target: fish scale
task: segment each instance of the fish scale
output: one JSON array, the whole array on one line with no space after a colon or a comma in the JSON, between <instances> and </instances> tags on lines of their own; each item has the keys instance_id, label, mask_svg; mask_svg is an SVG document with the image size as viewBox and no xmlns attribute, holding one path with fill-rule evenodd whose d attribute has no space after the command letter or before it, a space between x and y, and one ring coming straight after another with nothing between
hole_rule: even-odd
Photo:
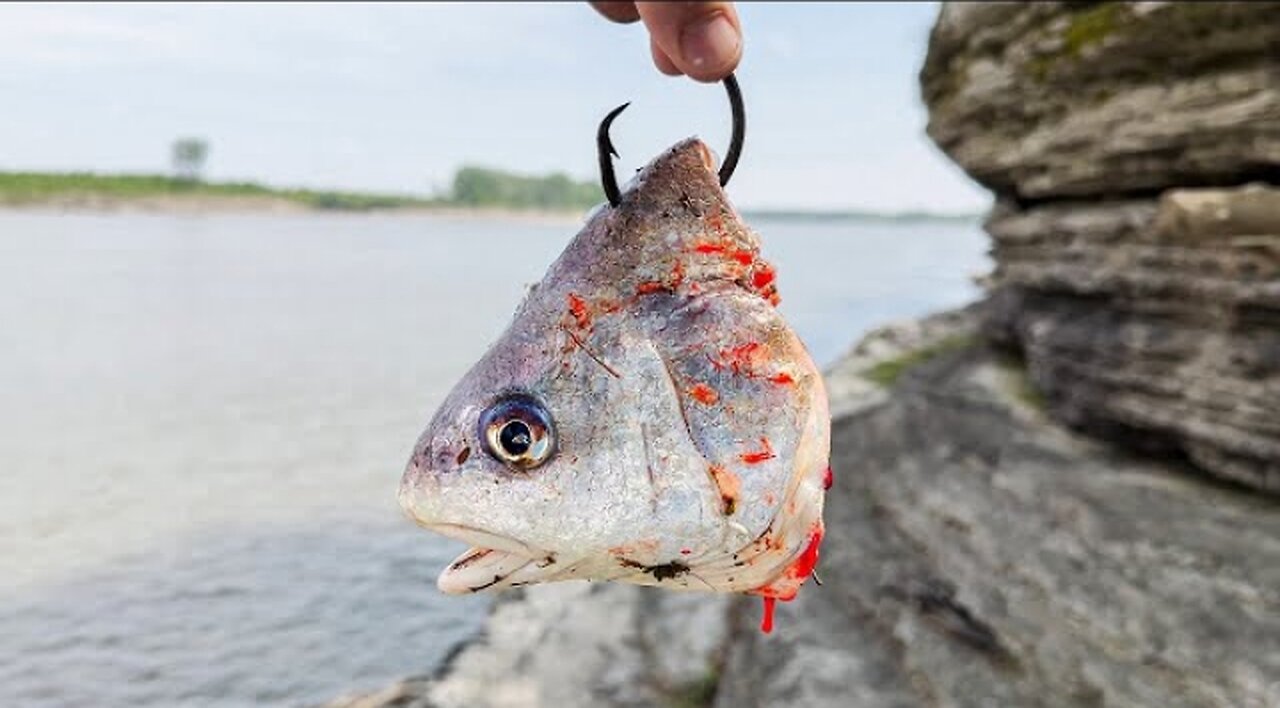
<instances>
[{"instance_id":1,"label":"fish scale","mask_svg":"<svg viewBox=\"0 0 1280 708\"><path fill-rule=\"evenodd\" d=\"M474 545L439 576L445 592L490 592L518 585L576 579L625 582L694 591L755 593L771 602L791 599L813 570L822 536L822 509L829 453L830 423L823 380L802 343L779 315L775 269L761 257L759 239L742 221L719 184L709 149L692 138L661 154L630 182L616 206L600 206L520 305L506 330L450 392L420 438L401 482L399 498L409 516L428 529Z\"/></svg>"}]
</instances>

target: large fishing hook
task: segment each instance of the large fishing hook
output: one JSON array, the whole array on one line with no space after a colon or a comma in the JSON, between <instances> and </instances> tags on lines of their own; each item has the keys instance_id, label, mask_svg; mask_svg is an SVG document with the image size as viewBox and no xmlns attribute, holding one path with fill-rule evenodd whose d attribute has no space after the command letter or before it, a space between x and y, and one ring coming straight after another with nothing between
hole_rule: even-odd
<instances>
[{"instance_id":1,"label":"large fishing hook","mask_svg":"<svg viewBox=\"0 0 1280 708\"><path fill-rule=\"evenodd\" d=\"M745 112L742 96L735 76L731 73L723 80L730 102L732 117L732 134L729 149L718 173L720 186L726 186L735 169L741 153L745 132ZM617 157L618 153L612 143L609 134L610 125L616 117L630 105L628 101L609 112L601 122L597 135L597 144L602 186L611 206L616 207L621 203L621 195L613 168L612 157Z\"/></svg>"}]
</instances>

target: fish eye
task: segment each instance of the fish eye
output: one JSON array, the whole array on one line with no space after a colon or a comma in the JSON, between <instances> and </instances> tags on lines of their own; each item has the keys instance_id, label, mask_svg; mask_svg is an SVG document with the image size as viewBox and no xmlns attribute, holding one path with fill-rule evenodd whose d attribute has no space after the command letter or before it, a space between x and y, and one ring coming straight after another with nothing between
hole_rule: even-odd
<instances>
[{"instance_id":1,"label":"fish eye","mask_svg":"<svg viewBox=\"0 0 1280 708\"><path fill-rule=\"evenodd\" d=\"M525 394L515 394L500 400L489 407L480 417L480 436L489 455L506 465L524 470L536 468L548 460L554 452L555 442L554 429L550 416L543 405L537 399Z\"/></svg>"}]
</instances>

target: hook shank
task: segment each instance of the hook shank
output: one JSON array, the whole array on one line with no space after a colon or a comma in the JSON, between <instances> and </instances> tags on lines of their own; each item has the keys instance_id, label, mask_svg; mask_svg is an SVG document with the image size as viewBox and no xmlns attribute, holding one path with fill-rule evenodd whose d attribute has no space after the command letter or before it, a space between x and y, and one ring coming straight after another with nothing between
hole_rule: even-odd
<instances>
[{"instance_id":1,"label":"hook shank","mask_svg":"<svg viewBox=\"0 0 1280 708\"><path fill-rule=\"evenodd\" d=\"M741 153L745 134L745 110L742 96L735 75L731 73L723 80L730 102L732 117L732 134L729 149L719 171L719 180L722 187L727 185L735 169Z\"/></svg>"}]
</instances>

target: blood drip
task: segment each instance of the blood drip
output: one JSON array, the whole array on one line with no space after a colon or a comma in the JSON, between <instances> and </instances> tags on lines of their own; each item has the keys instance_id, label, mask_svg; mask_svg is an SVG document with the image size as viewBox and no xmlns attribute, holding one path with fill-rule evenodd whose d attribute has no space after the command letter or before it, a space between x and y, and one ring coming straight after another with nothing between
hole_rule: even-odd
<instances>
[{"instance_id":1,"label":"blood drip","mask_svg":"<svg viewBox=\"0 0 1280 708\"><path fill-rule=\"evenodd\" d=\"M828 490L832 487L834 479L832 470L829 465L824 472L823 482L824 490Z\"/></svg>"},{"instance_id":2,"label":"blood drip","mask_svg":"<svg viewBox=\"0 0 1280 708\"><path fill-rule=\"evenodd\" d=\"M773 628L774 612L776 604L776 597L766 596L761 599L763 599L764 609L761 627L761 631L766 634L770 634Z\"/></svg>"},{"instance_id":3,"label":"blood drip","mask_svg":"<svg viewBox=\"0 0 1280 708\"><path fill-rule=\"evenodd\" d=\"M764 600L764 614L761 627L763 633L770 633L773 626L773 617L776 601L791 602L797 595L800 584L812 574L819 560L819 550L824 534L824 529L820 521L811 532L807 546L797 559L787 568L784 575L787 579L800 582L766 586L755 590L751 593L761 595Z\"/></svg>"}]
</instances>

